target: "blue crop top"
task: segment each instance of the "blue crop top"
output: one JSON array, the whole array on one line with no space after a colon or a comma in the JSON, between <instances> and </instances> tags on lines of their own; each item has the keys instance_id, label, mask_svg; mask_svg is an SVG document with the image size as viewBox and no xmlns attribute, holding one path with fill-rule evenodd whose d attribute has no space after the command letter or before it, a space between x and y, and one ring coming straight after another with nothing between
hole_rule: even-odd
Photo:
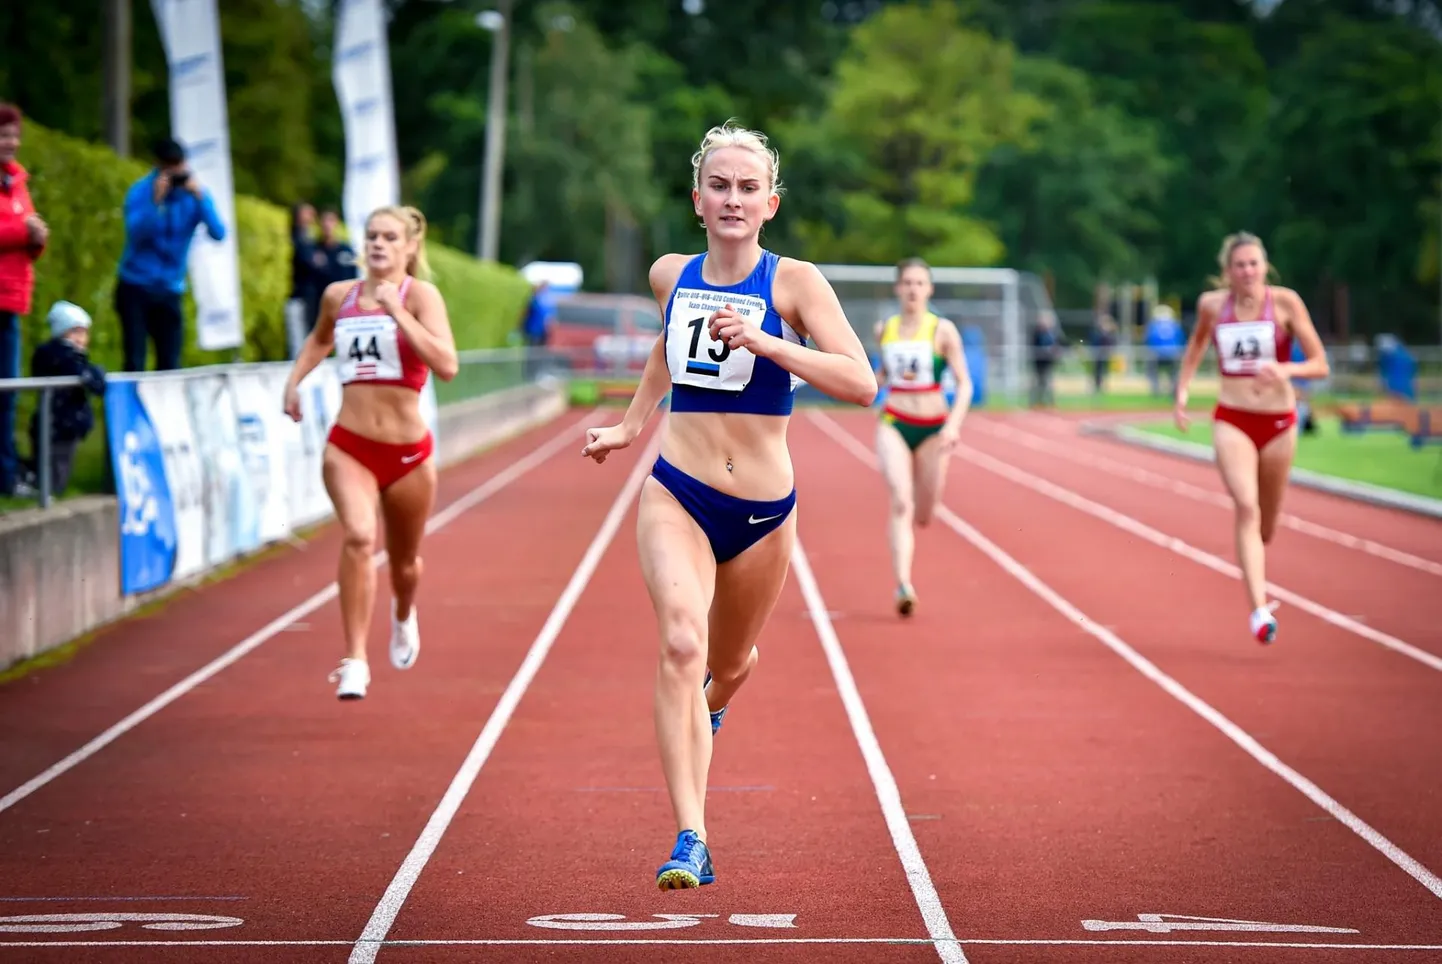
<instances>
[{"instance_id":1,"label":"blue crop top","mask_svg":"<svg viewBox=\"0 0 1442 964\"><path fill-rule=\"evenodd\" d=\"M764 332L803 346L806 341L778 315L771 301L772 288L779 257L763 248L761 259L750 275L738 284L724 286L707 283L702 276L705 253L692 258L683 270L667 303L664 333L667 363L672 385L672 412L725 412L783 416L791 414L799 378L769 359L758 357L745 348L732 350L710 337L707 321L716 310L729 304L750 323L758 324Z\"/></svg>"}]
</instances>

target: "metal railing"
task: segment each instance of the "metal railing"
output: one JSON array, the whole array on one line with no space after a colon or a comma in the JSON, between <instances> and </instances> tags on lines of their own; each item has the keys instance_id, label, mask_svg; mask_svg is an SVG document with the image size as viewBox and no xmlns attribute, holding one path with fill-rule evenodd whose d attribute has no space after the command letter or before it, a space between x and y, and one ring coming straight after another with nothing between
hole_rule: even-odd
<instances>
[{"instance_id":1,"label":"metal railing","mask_svg":"<svg viewBox=\"0 0 1442 964\"><path fill-rule=\"evenodd\" d=\"M654 334L627 338L605 338L594 344L557 347L522 346L462 351L457 376L449 382L435 382L437 405L457 404L497 391L545 379L600 378L638 379L655 338ZM0 393L39 393L38 430L34 454L39 506L48 508L54 501L52 469L52 400L56 391L85 387L81 377L63 377L0 379ZM1315 392L1340 396L1372 396L1382 391L1378 351L1371 345L1328 345L1332 376L1312 386ZM1089 345L1069 340L1056 350L1051 374L1060 393L1078 394L1091 391L1096 351ZM1106 373L1106 390L1113 391L1152 380L1154 352L1142 345L1112 347ZM1415 365L1413 380L1419 399L1442 398L1442 347L1407 346ZM163 372L107 373L107 381L183 379L214 373L216 366ZM988 344L983 350L989 378L1000 375L1016 348ZM1209 352L1198 372L1196 386L1199 391L1217 378L1215 356ZM289 363L263 362L218 366L232 372ZM1030 379L1033 348L1020 345ZM866 344L874 359L876 345Z\"/></svg>"},{"instance_id":2,"label":"metal railing","mask_svg":"<svg viewBox=\"0 0 1442 964\"><path fill-rule=\"evenodd\" d=\"M582 353L526 347L461 351L458 375L450 382L435 381L437 405L443 406L473 399L492 392L535 381L543 377L564 377L589 368ZM55 501L54 480L52 474L53 432L52 401L55 391L85 387L80 376L0 379L0 394L19 395L32 392L39 394L39 420L34 448L36 495L40 508L48 508ZM106 382L183 380L213 376L219 368L229 372L274 368L291 362L251 362L160 371L106 373ZM87 400L99 405L95 428L104 432L104 399L98 396ZM17 419L17 438L24 434ZM278 397L275 402L278 409L283 401Z\"/></svg>"},{"instance_id":3,"label":"metal railing","mask_svg":"<svg viewBox=\"0 0 1442 964\"><path fill-rule=\"evenodd\" d=\"M35 456L40 507L47 507L52 503L51 481L51 445L52 415L50 402L55 389L84 388L84 383L79 376L33 378L0 379L0 393L17 394L21 392L34 391L39 392L38 425Z\"/></svg>"}]
</instances>

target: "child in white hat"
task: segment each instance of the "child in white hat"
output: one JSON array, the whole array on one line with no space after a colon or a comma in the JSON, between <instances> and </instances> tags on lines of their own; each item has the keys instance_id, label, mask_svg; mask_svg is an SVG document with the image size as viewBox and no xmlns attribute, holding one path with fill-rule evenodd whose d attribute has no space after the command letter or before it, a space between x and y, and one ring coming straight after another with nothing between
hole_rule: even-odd
<instances>
[{"instance_id":1,"label":"child in white hat","mask_svg":"<svg viewBox=\"0 0 1442 964\"><path fill-rule=\"evenodd\" d=\"M37 346L31 357L31 377L80 377L84 387L50 389L50 485L52 494L61 494L68 484L77 447L93 430L94 418L87 393L104 394L105 372L88 358L88 348L91 317L84 309L63 299L54 303L46 317L52 338ZM38 408L30 422L29 431L32 454L26 465L31 477L26 482L38 487L40 412Z\"/></svg>"}]
</instances>

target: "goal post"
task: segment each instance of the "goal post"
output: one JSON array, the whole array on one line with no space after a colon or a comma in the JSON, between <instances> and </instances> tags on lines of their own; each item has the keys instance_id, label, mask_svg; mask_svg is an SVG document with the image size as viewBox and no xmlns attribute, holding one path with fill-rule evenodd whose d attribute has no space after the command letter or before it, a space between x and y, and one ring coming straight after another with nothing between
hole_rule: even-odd
<instances>
[{"instance_id":1,"label":"goal post","mask_svg":"<svg viewBox=\"0 0 1442 964\"><path fill-rule=\"evenodd\" d=\"M1041 312L1054 310L1042 281L1032 273L1004 267L987 268L943 266L930 269L935 290L929 306L935 313L954 322L962 332L973 379L998 394L1015 397L1025 392L1030 333ZM818 264L819 271L828 279L860 340L874 359L879 351L875 331L877 323L900 310L894 291L896 268L892 265ZM975 371L976 359L984 359L984 371Z\"/></svg>"}]
</instances>

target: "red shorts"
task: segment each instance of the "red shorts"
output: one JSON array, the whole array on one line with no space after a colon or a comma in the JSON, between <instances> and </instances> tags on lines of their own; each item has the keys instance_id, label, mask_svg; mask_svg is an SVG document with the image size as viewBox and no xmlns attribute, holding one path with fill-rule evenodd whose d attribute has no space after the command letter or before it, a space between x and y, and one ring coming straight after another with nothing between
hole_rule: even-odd
<instances>
[{"instance_id":1,"label":"red shorts","mask_svg":"<svg viewBox=\"0 0 1442 964\"><path fill-rule=\"evenodd\" d=\"M354 433L336 424L329 433L328 441L366 467L376 479L378 488L384 490L424 463L433 451L433 437L429 431L420 441L396 445L377 441Z\"/></svg>"},{"instance_id":2,"label":"red shorts","mask_svg":"<svg viewBox=\"0 0 1442 964\"><path fill-rule=\"evenodd\" d=\"M1296 424L1297 416L1295 410L1283 413L1273 412L1257 412L1238 409L1218 404L1214 410L1214 421L1226 422L1235 426L1249 437L1258 451L1275 438L1285 432Z\"/></svg>"}]
</instances>

